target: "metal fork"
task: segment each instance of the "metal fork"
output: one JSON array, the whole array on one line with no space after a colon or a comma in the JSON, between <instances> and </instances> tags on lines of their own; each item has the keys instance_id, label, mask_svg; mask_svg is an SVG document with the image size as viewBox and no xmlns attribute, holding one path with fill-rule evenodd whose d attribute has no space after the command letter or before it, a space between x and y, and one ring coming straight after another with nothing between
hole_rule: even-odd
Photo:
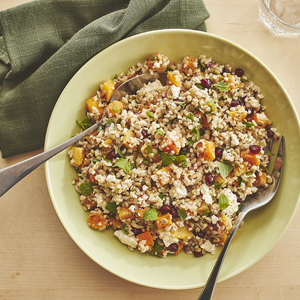
<instances>
[{"instance_id":1,"label":"metal fork","mask_svg":"<svg viewBox=\"0 0 300 300\"><path fill-rule=\"evenodd\" d=\"M11 166L4 169L0 170L0 197L4 194L17 183L43 163L70 146L74 144L81 139L90 134L96 130L102 125L104 117L102 119L90 127L74 137L63 143L49 150L23 161ZM139 89L146 83L152 82L157 79L164 85L166 84L167 72L158 72L151 74L144 74L135 77L127 81L118 87L115 91L110 101L120 100L125 94L131 95Z\"/></svg>"},{"instance_id":2,"label":"metal fork","mask_svg":"<svg viewBox=\"0 0 300 300\"><path fill-rule=\"evenodd\" d=\"M284 159L284 136L282 136L274 166L273 170L272 175L273 180L271 185L266 188L260 187L256 193L248 196L243 204L240 212L235 226L231 230L229 234L221 252L210 275L210 276L199 297L198 300L211 300L220 269L228 248L234 235L236 232L245 216L251 211L263 206L270 202L275 195L277 191L279 185L282 172L283 165Z\"/></svg>"}]
</instances>

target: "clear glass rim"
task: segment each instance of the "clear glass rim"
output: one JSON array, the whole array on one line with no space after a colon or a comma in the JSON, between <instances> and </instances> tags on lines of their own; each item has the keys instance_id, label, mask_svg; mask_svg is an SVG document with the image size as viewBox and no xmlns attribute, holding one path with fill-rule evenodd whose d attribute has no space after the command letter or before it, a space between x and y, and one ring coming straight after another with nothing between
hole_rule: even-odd
<instances>
[{"instance_id":1,"label":"clear glass rim","mask_svg":"<svg viewBox=\"0 0 300 300\"><path fill-rule=\"evenodd\" d=\"M262 2L267 11L271 14L274 19L285 26L292 28L299 31L300 33L300 28L297 26L291 25L286 23L281 20L271 11L270 10L268 6L266 5L266 1L264 0L260 0L260 2Z\"/></svg>"}]
</instances>

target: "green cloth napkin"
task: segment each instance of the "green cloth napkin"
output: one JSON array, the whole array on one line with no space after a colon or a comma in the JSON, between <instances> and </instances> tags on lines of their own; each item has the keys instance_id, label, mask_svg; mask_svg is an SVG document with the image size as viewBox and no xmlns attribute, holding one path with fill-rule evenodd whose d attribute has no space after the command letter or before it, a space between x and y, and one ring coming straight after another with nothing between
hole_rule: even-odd
<instances>
[{"instance_id":1,"label":"green cloth napkin","mask_svg":"<svg viewBox=\"0 0 300 300\"><path fill-rule=\"evenodd\" d=\"M0 12L0 24L2 36L0 37L0 146L3 158L18 154L28 152L43 147L47 125L53 108L62 90L78 69L96 54L110 45L126 37L152 30L172 28L182 28L206 31L205 21L209 15L202 0L65 0L37 0Z\"/></svg>"}]
</instances>

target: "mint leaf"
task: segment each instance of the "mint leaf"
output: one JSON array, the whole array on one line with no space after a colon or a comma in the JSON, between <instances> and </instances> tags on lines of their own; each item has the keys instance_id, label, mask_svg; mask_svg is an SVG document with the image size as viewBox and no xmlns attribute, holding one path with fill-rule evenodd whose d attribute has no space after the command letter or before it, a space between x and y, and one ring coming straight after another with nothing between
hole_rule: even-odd
<instances>
[{"instance_id":1,"label":"mint leaf","mask_svg":"<svg viewBox=\"0 0 300 300\"><path fill-rule=\"evenodd\" d=\"M219 201L218 203L220 210L224 210L225 209L229 206L229 201L227 197L225 196L227 195L221 194L219 197Z\"/></svg>"},{"instance_id":2,"label":"mint leaf","mask_svg":"<svg viewBox=\"0 0 300 300\"><path fill-rule=\"evenodd\" d=\"M153 248L153 252L156 253L164 250L164 246L160 245L156 242L155 241Z\"/></svg>"},{"instance_id":3,"label":"mint leaf","mask_svg":"<svg viewBox=\"0 0 300 300\"><path fill-rule=\"evenodd\" d=\"M187 216L187 213L185 209L183 208L179 208L177 211L178 214L182 222L183 221L184 221Z\"/></svg>"},{"instance_id":4,"label":"mint leaf","mask_svg":"<svg viewBox=\"0 0 300 300\"><path fill-rule=\"evenodd\" d=\"M143 218L144 218L145 221L149 220L150 221L155 221L158 217L158 213L156 209L149 209L151 210L146 211Z\"/></svg>"},{"instance_id":5,"label":"mint leaf","mask_svg":"<svg viewBox=\"0 0 300 300\"><path fill-rule=\"evenodd\" d=\"M150 118L154 118L154 116L153 112L147 111L146 113Z\"/></svg>"},{"instance_id":6,"label":"mint leaf","mask_svg":"<svg viewBox=\"0 0 300 300\"><path fill-rule=\"evenodd\" d=\"M86 116L82 121L78 120L76 121L79 126L84 130L85 130L91 126L92 124L93 126L93 121L89 119Z\"/></svg>"},{"instance_id":7,"label":"mint leaf","mask_svg":"<svg viewBox=\"0 0 300 300\"><path fill-rule=\"evenodd\" d=\"M204 72L205 70L205 68L202 64L200 60L198 60L198 67L200 67L201 72Z\"/></svg>"},{"instance_id":8,"label":"mint leaf","mask_svg":"<svg viewBox=\"0 0 300 300\"><path fill-rule=\"evenodd\" d=\"M151 147L147 146L144 151L147 155L148 154L152 153L152 151Z\"/></svg>"},{"instance_id":9,"label":"mint leaf","mask_svg":"<svg viewBox=\"0 0 300 300\"><path fill-rule=\"evenodd\" d=\"M126 159L123 158L119 158L116 162L113 167L118 167L124 170L124 172L128 175L133 168L134 168L134 164L133 164Z\"/></svg>"},{"instance_id":10,"label":"mint leaf","mask_svg":"<svg viewBox=\"0 0 300 300\"><path fill-rule=\"evenodd\" d=\"M240 78L241 82L249 82L249 80L245 78L242 77Z\"/></svg>"},{"instance_id":11,"label":"mint leaf","mask_svg":"<svg viewBox=\"0 0 300 300\"><path fill-rule=\"evenodd\" d=\"M219 168L219 172L222 178L225 179L226 179L226 178L233 169L235 167L229 164L219 162L218 166Z\"/></svg>"},{"instance_id":12,"label":"mint leaf","mask_svg":"<svg viewBox=\"0 0 300 300\"><path fill-rule=\"evenodd\" d=\"M82 194L87 196L88 195L92 193L93 191L93 186L96 185L90 182L85 182L83 183L79 186L81 193Z\"/></svg>"},{"instance_id":13,"label":"mint leaf","mask_svg":"<svg viewBox=\"0 0 300 300\"><path fill-rule=\"evenodd\" d=\"M220 82L215 84L214 83L214 87L215 87L221 91L229 91L230 89L230 84L226 82Z\"/></svg>"},{"instance_id":14,"label":"mint leaf","mask_svg":"<svg viewBox=\"0 0 300 300\"><path fill-rule=\"evenodd\" d=\"M194 121L193 115L194 114L190 113L186 116L185 117L185 118L190 119L192 121Z\"/></svg>"},{"instance_id":15,"label":"mint leaf","mask_svg":"<svg viewBox=\"0 0 300 300\"><path fill-rule=\"evenodd\" d=\"M160 156L165 166L167 166L174 162L174 161L176 158L175 156L168 154L164 152L162 152L161 151Z\"/></svg>"},{"instance_id":16,"label":"mint leaf","mask_svg":"<svg viewBox=\"0 0 300 300\"><path fill-rule=\"evenodd\" d=\"M94 159L92 161L95 165L97 162L101 162L99 161L100 160Z\"/></svg>"},{"instance_id":17,"label":"mint leaf","mask_svg":"<svg viewBox=\"0 0 300 300\"><path fill-rule=\"evenodd\" d=\"M105 209L113 213L117 213L117 207L118 207L116 203L115 202L112 202L108 203L105 207Z\"/></svg>"},{"instance_id":18,"label":"mint leaf","mask_svg":"<svg viewBox=\"0 0 300 300\"><path fill-rule=\"evenodd\" d=\"M265 170L268 175L268 171L267 167L266 167L262 165L259 166L263 169L265 169Z\"/></svg>"},{"instance_id":19,"label":"mint leaf","mask_svg":"<svg viewBox=\"0 0 300 300\"><path fill-rule=\"evenodd\" d=\"M214 183L214 187L219 190L220 189L222 188L222 183L220 183L217 181L215 182Z\"/></svg>"},{"instance_id":20,"label":"mint leaf","mask_svg":"<svg viewBox=\"0 0 300 300\"><path fill-rule=\"evenodd\" d=\"M164 136L164 132L159 128L157 130L156 128L156 133L157 133L162 136L163 134Z\"/></svg>"},{"instance_id":21,"label":"mint leaf","mask_svg":"<svg viewBox=\"0 0 300 300\"><path fill-rule=\"evenodd\" d=\"M192 145L197 142L195 141L191 140L187 142L186 145L190 145L190 144Z\"/></svg>"},{"instance_id":22,"label":"mint leaf","mask_svg":"<svg viewBox=\"0 0 300 300\"><path fill-rule=\"evenodd\" d=\"M128 231L125 229L126 225L125 223L122 227L122 231L126 234L128 234Z\"/></svg>"}]
</instances>

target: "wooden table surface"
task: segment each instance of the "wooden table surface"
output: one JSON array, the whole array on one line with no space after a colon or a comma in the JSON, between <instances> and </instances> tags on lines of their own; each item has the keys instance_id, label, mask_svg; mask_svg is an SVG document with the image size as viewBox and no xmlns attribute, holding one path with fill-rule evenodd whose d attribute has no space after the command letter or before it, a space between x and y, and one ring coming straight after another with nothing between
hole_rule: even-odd
<instances>
[{"instance_id":1,"label":"wooden table surface","mask_svg":"<svg viewBox=\"0 0 300 300\"><path fill-rule=\"evenodd\" d=\"M0 299L31 299L90 299L152 299L179 300L197 299L201 290L176 291L157 290L130 283L113 275L96 264L82 252L67 234L56 215L51 203L47 190L43 165L20 182L2 197L0 203ZM224 37L244 47L264 62L276 75L289 93L299 115L300 111L300 77L299 73L300 61L300 38L276 38L262 23L259 18L258 0L204 0L211 17L207 21L208 32ZM280 300L284 299L293 300L300 299L300 208L298 208L287 230L275 247L261 260L243 273L216 286L213 299L226 300ZM43 149L5 159L0 158L0 169L8 166L40 153ZM0 0L0 10L24 3L29 0Z\"/></svg>"}]
</instances>

